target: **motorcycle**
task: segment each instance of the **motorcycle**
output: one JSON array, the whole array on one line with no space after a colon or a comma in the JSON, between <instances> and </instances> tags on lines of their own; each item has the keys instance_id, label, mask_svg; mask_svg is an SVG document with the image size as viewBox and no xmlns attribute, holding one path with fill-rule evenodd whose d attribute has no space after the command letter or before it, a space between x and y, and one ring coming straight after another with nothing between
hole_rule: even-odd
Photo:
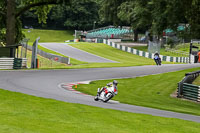
<instances>
[{"instance_id":1,"label":"motorcycle","mask_svg":"<svg viewBox=\"0 0 200 133\"><path fill-rule=\"evenodd\" d=\"M113 87L115 86L110 86L112 87L107 87L101 88L103 89L98 88L97 94L94 98L95 101L102 100L100 101L107 102L117 94L117 90Z\"/></svg>"},{"instance_id":2,"label":"motorcycle","mask_svg":"<svg viewBox=\"0 0 200 133\"><path fill-rule=\"evenodd\" d=\"M161 65L161 58L157 58L159 59L154 59L156 63L156 65Z\"/></svg>"}]
</instances>

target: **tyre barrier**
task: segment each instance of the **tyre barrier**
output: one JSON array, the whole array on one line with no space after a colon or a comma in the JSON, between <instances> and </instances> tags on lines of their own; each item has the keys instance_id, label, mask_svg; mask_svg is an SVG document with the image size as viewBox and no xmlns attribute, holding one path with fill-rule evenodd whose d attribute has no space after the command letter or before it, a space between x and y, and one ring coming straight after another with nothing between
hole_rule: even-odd
<instances>
[{"instance_id":1,"label":"tyre barrier","mask_svg":"<svg viewBox=\"0 0 200 133\"><path fill-rule=\"evenodd\" d=\"M184 78L183 79L183 80L178 83L178 90L177 97L182 98L183 98L195 101L200 102L200 86L194 85L191 83L199 76L200 72L200 71L196 71L194 72L186 73Z\"/></svg>"}]
</instances>

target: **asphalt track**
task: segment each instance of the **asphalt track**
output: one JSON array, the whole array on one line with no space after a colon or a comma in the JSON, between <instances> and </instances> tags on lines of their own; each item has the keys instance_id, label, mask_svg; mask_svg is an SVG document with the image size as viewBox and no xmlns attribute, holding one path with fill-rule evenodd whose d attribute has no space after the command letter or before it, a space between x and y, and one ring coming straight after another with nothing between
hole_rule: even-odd
<instances>
[{"instance_id":1,"label":"asphalt track","mask_svg":"<svg viewBox=\"0 0 200 133\"><path fill-rule=\"evenodd\" d=\"M81 50L73 47L69 45L66 43L41 43L38 45L40 45L46 48L57 52L72 58L79 60L79 61L90 62L107 63L116 63L118 62L114 61L98 56Z\"/></svg>"},{"instance_id":2,"label":"asphalt track","mask_svg":"<svg viewBox=\"0 0 200 133\"><path fill-rule=\"evenodd\" d=\"M96 102L93 100L93 96L89 96L77 94L72 91L69 91L60 87L60 83L71 83L80 81L84 81L105 79L122 78L135 77L153 74L155 74L174 71L181 70L189 68L200 67L200 64L177 64L173 65L151 66L122 67L116 68L101 68L81 69L59 70L22 70L17 71L13 70L9 71L0 71L0 88L4 89L23 93L40 97L49 98L58 100L72 103L76 103L94 106L98 107L118 110L130 112L135 113L149 114L151 115L164 117L177 118L191 121L200 122L200 116L178 113L149 108L119 103L113 102L106 103L100 102Z\"/></svg>"}]
</instances>

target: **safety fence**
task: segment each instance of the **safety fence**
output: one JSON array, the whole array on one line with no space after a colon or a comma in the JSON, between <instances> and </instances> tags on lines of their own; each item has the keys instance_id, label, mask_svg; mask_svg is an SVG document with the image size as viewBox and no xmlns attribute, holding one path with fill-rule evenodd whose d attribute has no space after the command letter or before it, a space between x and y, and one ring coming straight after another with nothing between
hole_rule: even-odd
<instances>
[{"instance_id":1,"label":"safety fence","mask_svg":"<svg viewBox=\"0 0 200 133\"><path fill-rule=\"evenodd\" d=\"M186 73L184 78L183 79L183 80L178 83L178 90L177 97L182 98L183 96L183 98L195 101L200 102L200 86L194 85L191 83L199 76L200 72L200 71L194 71L196 72Z\"/></svg>"},{"instance_id":2,"label":"safety fence","mask_svg":"<svg viewBox=\"0 0 200 133\"><path fill-rule=\"evenodd\" d=\"M173 54L176 54L178 56L185 56L189 57L189 53L187 52L175 50L167 48L165 49L168 53L169 52Z\"/></svg>"},{"instance_id":3,"label":"safety fence","mask_svg":"<svg viewBox=\"0 0 200 133\"><path fill-rule=\"evenodd\" d=\"M25 58L0 58L0 69L20 69L27 68L27 59Z\"/></svg>"},{"instance_id":4,"label":"safety fence","mask_svg":"<svg viewBox=\"0 0 200 133\"><path fill-rule=\"evenodd\" d=\"M64 57L49 53L43 51L39 49L37 50L37 54L41 55L41 56L49 59L52 60L63 63L68 64L70 64L70 58L68 57ZM28 45L27 48L28 50L32 50L32 46Z\"/></svg>"},{"instance_id":5,"label":"safety fence","mask_svg":"<svg viewBox=\"0 0 200 133\"><path fill-rule=\"evenodd\" d=\"M193 100L199 102L200 102L200 86L190 84L184 83L183 86L183 97L187 99Z\"/></svg>"},{"instance_id":6,"label":"safety fence","mask_svg":"<svg viewBox=\"0 0 200 133\"><path fill-rule=\"evenodd\" d=\"M147 52L138 50L130 47L124 46L121 45L106 39L105 40L104 38L103 43L113 47L121 50L124 51L137 55L142 56L144 57L153 59L154 58L154 54ZM170 62L185 63L189 63L189 57L175 57L160 55L161 60L164 61Z\"/></svg>"}]
</instances>

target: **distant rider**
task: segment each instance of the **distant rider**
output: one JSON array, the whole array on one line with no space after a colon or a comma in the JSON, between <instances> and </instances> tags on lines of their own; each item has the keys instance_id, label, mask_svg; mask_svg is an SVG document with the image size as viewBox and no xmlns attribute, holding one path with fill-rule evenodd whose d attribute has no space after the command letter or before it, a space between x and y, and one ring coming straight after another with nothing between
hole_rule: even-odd
<instances>
[{"instance_id":1,"label":"distant rider","mask_svg":"<svg viewBox=\"0 0 200 133\"><path fill-rule=\"evenodd\" d=\"M154 59L157 65L161 65L161 59L158 52L156 51L154 55Z\"/></svg>"}]
</instances>

